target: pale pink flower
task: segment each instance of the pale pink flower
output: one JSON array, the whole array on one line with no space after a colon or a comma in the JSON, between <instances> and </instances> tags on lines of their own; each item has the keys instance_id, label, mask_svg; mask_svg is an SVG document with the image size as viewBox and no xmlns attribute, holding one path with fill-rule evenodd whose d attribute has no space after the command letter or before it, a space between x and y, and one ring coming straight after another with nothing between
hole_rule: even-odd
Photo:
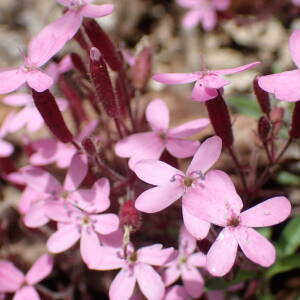
<instances>
[{"instance_id":1,"label":"pale pink flower","mask_svg":"<svg viewBox=\"0 0 300 300\"><path fill-rule=\"evenodd\" d=\"M116 154L121 157L130 157L129 164L130 168L133 169L136 162L143 159L159 159L165 148L166 150L174 156L178 158L186 158L194 155L200 144L198 141L185 140L184 138L198 133L209 124L209 120L205 118L193 120L177 127L169 129L169 111L165 103L161 99L156 99L149 104L146 109L146 118L152 130L153 131L133 134L123 139L116 144L115 149Z\"/></svg>"},{"instance_id":2,"label":"pale pink flower","mask_svg":"<svg viewBox=\"0 0 300 300\"><path fill-rule=\"evenodd\" d=\"M134 171L140 179L148 183L157 186L147 190L138 196L134 205L138 210L149 213L154 213L164 209L183 196L183 200L187 195L187 191L201 187L205 184L205 173L217 160L221 154L222 142L219 137L215 136L203 142L195 154L190 165L185 173L161 161L155 160L143 160L135 164ZM182 205L182 211L184 223L189 232L198 239L206 236L209 230L210 224L198 218L194 217L191 213L186 210L185 205ZM189 202L187 198L185 202Z\"/></svg>"},{"instance_id":3,"label":"pale pink flower","mask_svg":"<svg viewBox=\"0 0 300 300\"><path fill-rule=\"evenodd\" d=\"M164 281L167 287L175 282L181 277L183 282L183 285L188 295L194 298L199 298L202 294L204 290L204 280L200 272L196 267L205 267L206 263L206 258L204 254L200 252L193 253L196 249L196 239L192 236L189 233L183 225L182 226L180 232L179 240L179 244L178 255L176 259L168 264L167 268L163 274Z\"/></svg>"},{"instance_id":4,"label":"pale pink flower","mask_svg":"<svg viewBox=\"0 0 300 300\"><path fill-rule=\"evenodd\" d=\"M175 285L167 289L167 290L164 298L162 299L167 300L192 300L193 298L189 296L189 295L184 287L179 285Z\"/></svg>"},{"instance_id":5,"label":"pale pink flower","mask_svg":"<svg viewBox=\"0 0 300 300\"><path fill-rule=\"evenodd\" d=\"M21 211L25 212L24 221L25 225L29 227L38 227L44 225L49 221L48 210L47 206L53 202L63 205L69 198L72 193L77 190L78 187L86 176L88 169L86 156L78 154L74 154L72 161L65 178L64 184L62 185L49 173L40 168L30 166L22 168L21 172L28 187L24 191L19 206Z\"/></svg>"},{"instance_id":6,"label":"pale pink flower","mask_svg":"<svg viewBox=\"0 0 300 300\"><path fill-rule=\"evenodd\" d=\"M251 227L264 227L274 225L280 223L288 217L291 211L291 205L288 199L284 197L277 197L271 198L241 213L243 205L242 201L235 189L230 177L221 171L215 171L207 173L206 180L206 185L201 189L189 191L188 201L185 201L185 205L191 214L213 224L220 226L225 227L219 234L216 240L207 254L207 263L206 268L213 276L223 276L229 272L235 261L238 245L248 259L264 267L268 267L274 263L276 254L274 246L263 236Z\"/></svg>"},{"instance_id":7,"label":"pale pink flower","mask_svg":"<svg viewBox=\"0 0 300 300\"><path fill-rule=\"evenodd\" d=\"M72 61L70 55L66 55L59 63L53 62L49 64L45 70L45 74L46 73L53 78L54 82L56 82L61 74L63 74L71 70L73 67Z\"/></svg>"},{"instance_id":8,"label":"pale pink flower","mask_svg":"<svg viewBox=\"0 0 300 300\"><path fill-rule=\"evenodd\" d=\"M289 71L263 76L258 77L258 83L261 88L266 91L274 94L276 98L284 101L293 102L300 100L300 92L299 88L300 82L300 55L299 51L300 45L300 30L295 30L291 35L289 39L289 49L293 60L297 67L296 70Z\"/></svg>"},{"instance_id":9,"label":"pale pink flower","mask_svg":"<svg viewBox=\"0 0 300 300\"><path fill-rule=\"evenodd\" d=\"M8 105L22 108L12 116L9 124L7 130L11 133L15 132L24 127L26 127L28 131L33 132L37 131L39 129L44 125L44 121L39 112L35 106L32 96L30 94L20 93L15 93L7 96L2 99L3 102ZM65 99L61 98L57 98L57 103L60 111L64 111L69 106Z\"/></svg>"},{"instance_id":10,"label":"pale pink flower","mask_svg":"<svg viewBox=\"0 0 300 300\"><path fill-rule=\"evenodd\" d=\"M173 248L162 249L162 245L157 244L145 247L143 247L136 251L131 246L127 247L126 253L120 248L101 247L101 254L94 258L94 264L90 268L98 270L112 270L121 268L121 270L116 276L112 282L110 287L109 294L110 300L129 300L133 293L136 283L137 282L141 291L148 300L162 300L165 292L165 287L160 275L156 272L152 266L162 266L169 262L173 258L174 252Z\"/></svg>"},{"instance_id":11,"label":"pale pink flower","mask_svg":"<svg viewBox=\"0 0 300 300\"><path fill-rule=\"evenodd\" d=\"M45 278L52 272L53 264L53 258L46 254L39 257L36 261L25 275L12 263L4 260L0 260L0 293L15 293L13 300L39 300L40 298L34 286L36 284L41 281Z\"/></svg>"},{"instance_id":12,"label":"pale pink flower","mask_svg":"<svg viewBox=\"0 0 300 300\"><path fill-rule=\"evenodd\" d=\"M13 112L11 112L6 118L2 124L0 128L0 157L6 157L10 156L13 152L14 150L14 146L10 143L4 140L4 139L7 134L9 130L8 129L11 124L12 120L14 117L15 113Z\"/></svg>"},{"instance_id":13,"label":"pale pink flower","mask_svg":"<svg viewBox=\"0 0 300 300\"><path fill-rule=\"evenodd\" d=\"M100 242L99 237L105 236L117 231L119 224L119 219L117 215L110 213L101 213L109 208L110 204L109 195L110 190L109 181L105 178L101 178L95 182L91 189L80 189L71 193L68 199L68 203L64 203L53 201L46 204L47 215L53 220L59 222L58 230L48 239L47 246L50 252L55 253L59 253L68 249L80 239L80 251L83 260L88 266L92 264L96 256L101 254Z\"/></svg>"},{"instance_id":14,"label":"pale pink flower","mask_svg":"<svg viewBox=\"0 0 300 300\"><path fill-rule=\"evenodd\" d=\"M231 82L225 79L220 75L225 75L232 74L244 71L254 67L261 62L255 62L239 67L235 68L218 70L211 71L207 70L197 72L187 73L168 73L154 74L153 79L159 82L172 85L179 84L183 84L187 83L196 82L193 89L192 94L192 100L203 102L215 98L218 94L218 89L222 89L222 88L227 85Z\"/></svg>"},{"instance_id":15,"label":"pale pink flower","mask_svg":"<svg viewBox=\"0 0 300 300\"><path fill-rule=\"evenodd\" d=\"M215 26L217 22L217 11L223 11L227 9L230 4L230 0L177 0L177 3L183 7L189 9L182 22L185 28L190 29L201 23L204 30L207 31L211 31Z\"/></svg>"}]
</instances>

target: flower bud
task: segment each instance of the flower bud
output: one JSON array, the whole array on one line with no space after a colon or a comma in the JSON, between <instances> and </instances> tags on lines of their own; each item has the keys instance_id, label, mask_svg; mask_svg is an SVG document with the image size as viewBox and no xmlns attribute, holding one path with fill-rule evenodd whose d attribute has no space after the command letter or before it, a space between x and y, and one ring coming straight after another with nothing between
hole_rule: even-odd
<instances>
[{"instance_id":1,"label":"flower bud","mask_svg":"<svg viewBox=\"0 0 300 300\"><path fill-rule=\"evenodd\" d=\"M218 91L218 95L214 98L205 102L211 123L214 129L216 135L222 138L223 145L226 147L231 147L233 144L234 139L233 136L232 130L232 126L228 109L223 97L220 92L221 91Z\"/></svg>"},{"instance_id":2,"label":"flower bud","mask_svg":"<svg viewBox=\"0 0 300 300\"><path fill-rule=\"evenodd\" d=\"M111 80L104 60L102 56L97 48L93 47L90 51L90 75L96 91L96 97L103 107L108 116L115 118L119 117L120 112L119 111Z\"/></svg>"},{"instance_id":3,"label":"flower bud","mask_svg":"<svg viewBox=\"0 0 300 300\"><path fill-rule=\"evenodd\" d=\"M76 53L71 53L70 55L72 63L76 70L81 73L83 77L87 77L87 70L85 65L80 56Z\"/></svg>"},{"instance_id":4,"label":"flower bud","mask_svg":"<svg viewBox=\"0 0 300 300\"><path fill-rule=\"evenodd\" d=\"M103 56L105 60L112 70L117 71L121 69L122 67L122 61L118 52L116 48L108 35L104 32L100 26L95 20L89 19L84 22L84 28L87 35L89 39L93 45L95 47L100 51Z\"/></svg>"},{"instance_id":5,"label":"flower bud","mask_svg":"<svg viewBox=\"0 0 300 300\"><path fill-rule=\"evenodd\" d=\"M259 119L258 126L258 133L260 138L262 142L266 142L268 138L271 131L271 125L270 121L267 117L263 116Z\"/></svg>"},{"instance_id":6,"label":"flower bud","mask_svg":"<svg viewBox=\"0 0 300 300\"><path fill-rule=\"evenodd\" d=\"M42 92L38 92L32 89L32 96L36 107L40 113L46 124L52 133L62 142L67 143L72 141L73 137L71 133L67 127L65 123L61 113L58 107L54 97L48 89Z\"/></svg>"},{"instance_id":7,"label":"flower bud","mask_svg":"<svg viewBox=\"0 0 300 300\"><path fill-rule=\"evenodd\" d=\"M132 229L134 231L139 229L141 225L141 214L135 207L134 201L133 200L129 200L125 202L124 202L120 209L119 214L119 215L121 226L130 226Z\"/></svg>"},{"instance_id":8,"label":"flower bud","mask_svg":"<svg viewBox=\"0 0 300 300\"><path fill-rule=\"evenodd\" d=\"M136 89L142 90L146 85L150 77L151 73L151 65L152 57L151 52L149 48L144 48L137 56L134 64L132 68L132 74L133 84Z\"/></svg>"},{"instance_id":9,"label":"flower bud","mask_svg":"<svg viewBox=\"0 0 300 300\"><path fill-rule=\"evenodd\" d=\"M85 137L82 141L83 142L81 142L84 149L88 155L93 156L97 154L96 144L95 146L93 139L89 137Z\"/></svg>"},{"instance_id":10,"label":"flower bud","mask_svg":"<svg viewBox=\"0 0 300 300\"><path fill-rule=\"evenodd\" d=\"M300 138L300 101L297 101L295 104L293 112L292 119L291 128L289 132L290 137L295 138Z\"/></svg>"},{"instance_id":11,"label":"flower bud","mask_svg":"<svg viewBox=\"0 0 300 300\"><path fill-rule=\"evenodd\" d=\"M258 83L258 78L256 77L253 82L253 86L255 94L261 109L266 115L269 115L271 111L271 106L270 102L269 95L267 92L260 88L259 84Z\"/></svg>"}]
</instances>

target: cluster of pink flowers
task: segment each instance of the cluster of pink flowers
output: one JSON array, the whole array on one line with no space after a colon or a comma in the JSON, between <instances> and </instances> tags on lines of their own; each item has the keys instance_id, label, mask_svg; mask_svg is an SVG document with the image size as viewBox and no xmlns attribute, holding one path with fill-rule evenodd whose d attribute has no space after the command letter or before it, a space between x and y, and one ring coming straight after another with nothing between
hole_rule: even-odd
<instances>
[{"instance_id":1,"label":"cluster of pink flowers","mask_svg":"<svg viewBox=\"0 0 300 300\"><path fill-rule=\"evenodd\" d=\"M54 98L48 89L71 69L81 73L87 66L80 59L68 56L59 63L48 67L45 72L40 69L72 39L81 27L84 17L95 18L113 13L113 4L92 5L90 0L56 0L66 8L63 16L47 26L31 40L24 62L19 68L0 71L0 93L4 94L16 91L26 82L32 90L32 96L26 93L13 93L3 98L3 103L20 109L7 117L0 130L0 157L10 157L14 146L4 139L7 135L25 127L30 132L36 131L46 124L56 137L32 141L24 135L29 165L2 175L4 179L24 187L19 204L19 211L26 227L37 228L51 223L47 244L48 251L55 255L71 248L79 241L81 258L89 269L102 271L121 269L110 284L109 297L113 300L140 299L136 286L148 300L198 299L204 292L205 276L224 276L230 272L237 260L238 246L246 258L262 267L269 267L274 263L276 255L274 245L252 228L276 225L289 217L292 208L289 200L283 196L273 197L242 211L244 204L228 174L220 170L211 169L222 154L222 147L228 148L221 133L208 138L201 143L197 140L188 139L210 125L210 120L206 118L197 119L169 129L169 109L162 99L152 100L145 109L145 116L134 118L128 111L128 101L122 102L130 92L124 83L124 69L119 70L119 64L123 65L120 52L116 51L106 34L103 42L107 51L96 47L95 37L89 37L96 23L84 23L89 42L81 42L89 51L90 82L81 74L82 83L96 111L104 111L105 118L90 122L83 130L78 126L76 134L72 134L65 125L61 112L69 107L77 124L86 117L81 112L82 106L74 91L63 81L68 99ZM46 254L38 259L25 276L8 260L0 260L0 293L15 293L14 300L38 300L39 296L34 286L52 272L53 257ZM215 103L229 81L221 76L243 71L256 66L260 62L254 62L237 68L211 71L207 70L192 73L156 74L152 79L167 84L181 84L195 82L191 97L195 101ZM182 220L177 220L179 235L178 251L171 247L163 248L162 244L150 244L145 240L135 243L131 237L140 227L142 212L152 214L168 209L171 205L182 208ZM285 101L300 101L300 73L299 69L272 75L262 76L257 80L262 89ZM230 1L178 0L178 4L191 9L184 21L185 27L191 27L201 21L206 30L212 29L216 21L215 10L226 10ZM290 36L290 50L295 64L300 67L300 30ZM67 169L63 185L57 178L47 171L46 167L54 163L61 169ZM196 240L209 240L210 247L207 254L200 250ZM177 165L177 160L193 157L185 172ZM132 68L148 60L143 60L148 54L144 52L131 62ZM109 68L117 72L115 85L111 85ZM146 123L138 127L129 127L130 117L133 125L140 125L145 117ZM115 162L112 166L108 163L116 153ZM117 126L111 137L112 123ZM123 208L133 200L135 205ZM105 147L109 149L108 154L101 150ZM102 134L101 129L108 132L106 137ZM121 122L125 115L129 122ZM181 277L182 286L176 285Z\"/></svg>"}]
</instances>

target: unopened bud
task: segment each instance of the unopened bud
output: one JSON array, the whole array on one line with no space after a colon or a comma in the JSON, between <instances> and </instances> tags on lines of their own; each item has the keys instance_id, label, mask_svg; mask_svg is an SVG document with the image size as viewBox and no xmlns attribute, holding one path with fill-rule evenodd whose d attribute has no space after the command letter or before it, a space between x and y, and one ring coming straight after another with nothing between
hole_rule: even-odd
<instances>
[{"instance_id":1,"label":"unopened bud","mask_svg":"<svg viewBox=\"0 0 300 300\"><path fill-rule=\"evenodd\" d=\"M141 225L141 214L135 207L134 202L133 200L129 200L125 202L124 202L119 211L120 222L122 226L130 226L132 229L134 231L139 229Z\"/></svg>"},{"instance_id":2,"label":"unopened bud","mask_svg":"<svg viewBox=\"0 0 300 300\"><path fill-rule=\"evenodd\" d=\"M133 84L136 89L142 90L146 85L150 77L151 73L151 65L152 57L151 52L149 48L145 48L137 55L136 60L132 68Z\"/></svg>"},{"instance_id":3,"label":"unopened bud","mask_svg":"<svg viewBox=\"0 0 300 300\"><path fill-rule=\"evenodd\" d=\"M289 132L290 137L295 138L300 138L300 101L297 101L295 104L293 112L292 119L291 128Z\"/></svg>"},{"instance_id":4,"label":"unopened bud","mask_svg":"<svg viewBox=\"0 0 300 300\"><path fill-rule=\"evenodd\" d=\"M101 104L108 116L115 118L119 117L120 113L118 108L116 99L111 80L104 60L97 48L93 47L90 52L90 75L96 91L96 98Z\"/></svg>"},{"instance_id":5,"label":"unopened bud","mask_svg":"<svg viewBox=\"0 0 300 300\"><path fill-rule=\"evenodd\" d=\"M76 70L78 71L85 77L87 76L87 72L86 67L80 56L76 53L71 53L70 55L72 63Z\"/></svg>"},{"instance_id":6,"label":"unopened bud","mask_svg":"<svg viewBox=\"0 0 300 300\"><path fill-rule=\"evenodd\" d=\"M267 117L263 116L259 119L258 126L258 133L260 138L262 142L266 142L268 138L271 131L271 125L270 121Z\"/></svg>"},{"instance_id":7,"label":"unopened bud","mask_svg":"<svg viewBox=\"0 0 300 300\"><path fill-rule=\"evenodd\" d=\"M61 113L58 107L54 97L48 89L42 92L38 92L32 89L32 96L36 107L40 113L46 124L52 133L62 142L67 143L72 141L73 137L71 133L67 127L65 123Z\"/></svg>"},{"instance_id":8,"label":"unopened bud","mask_svg":"<svg viewBox=\"0 0 300 300\"><path fill-rule=\"evenodd\" d=\"M270 102L269 95L267 92L260 88L260 87L258 83L258 78L256 77L253 82L254 91L259 104L262 111L263 112L267 115L269 115L271 111L271 106Z\"/></svg>"},{"instance_id":9,"label":"unopened bud","mask_svg":"<svg viewBox=\"0 0 300 300\"><path fill-rule=\"evenodd\" d=\"M221 138L224 146L227 147L231 147L233 144L234 139L233 136L232 130L232 126L228 109L223 97L220 92L221 91L218 91L218 95L214 98L205 102L211 123L214 129L215 133L215 134Z\"/></svg>"},{"instance_id":10,"label":"unopened bud","mask_svg":"<svg viewBox=\"0 0 300 300\"><path fill-rule=\"evenodd\" d=\"M95 20L89 19L84 22L84 28L87 35L89 39L93 45L95 47L99 50L108 64L112 70L117 71L121 69L122 67L122 61L118 52L116 48L108 35L104 32L100 26Z\"/></svg>"}]
</instances>

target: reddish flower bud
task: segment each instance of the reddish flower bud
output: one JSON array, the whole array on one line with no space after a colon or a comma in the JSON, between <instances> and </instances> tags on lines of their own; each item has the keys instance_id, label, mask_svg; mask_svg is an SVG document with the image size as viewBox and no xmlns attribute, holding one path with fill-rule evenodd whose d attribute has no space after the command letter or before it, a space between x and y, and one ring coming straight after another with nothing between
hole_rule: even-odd
<instances>
[{"instance_id":1,"label":"reddish flower bud","mask_svg":"<svg viewBox=\"0 0 300 300\"><path fill-rule=\"evenodd\" d=\"M135 207L134 202L133 200L129 200L125 202L124 202L120 209L119 214L120 222L122 226L128 225L126 226L131 226L132 230L137 230L140 228L141 224L141 214Z\"/></svg>"},{"instance_id":2,"label":"reddish flower bud","mask_svg":"<svg viewBox=\"0 0 300 300\"><path fill-rule=\"evenodd\" d=\"M149 48L145 48L137 55L136 60L132 68L132 74L133 84L136 89L142 90L146 85L150 77L151 73L151 65L152 57L151 52Z\"/></svg>"},{"instance_id":3,"label":"reddish flower bud","mask_svg":"<svg viewBox=\"0 0 300 300\"><path fill-rule=\"evenodd\" d=\"M117 71L121 69L122 67L122 61L118 52L116 48L108 35L104 32L100 26L95 20L91 19L87 19L84 23L84 28L87 35L89 39L93 45L95 47L99 50L108 64L112 70Z\"/></svg>"},{"instance_id":4,"label":"reddish flower bud","mask_svg":"<svg viewBox=\"0 0 300 300\"><path fill-rule=\"evenodd\" d=\"M266 142L268 138L271 131L271 125L270 121L267 117L263 116L259 119L258 126L258 133L260 138L262 142Z\"/></svg>"},{"instance_id":5,"label":"reddish flower bud","mask_svg":"<svg viewBox=\"0 0 300 300\"><path fill-rule=\"evenodd\" d=\"M228 109L223 97L220 92L221 91L218 91L218 95L214 98L205 102L211 123L214 129L216 135L222 138L223 145L226 147L231 147L233 144L234 139L233 136L232 130L232 126Z\"/></svg>"},{"instance_id":6,"label":"reddish flower bud","mask_svg":"<svg viewBox=\"0 0 300 300\"><path fill-rule=\"evenodd\" d=\"M96 91L96 96L99 101L102 105L104 109L108 116L115 118L119 117L120 113L117 103L112 84L106 65L102 56L97 48L93 47L90 51L90 75Z\"/></svg>"},{"instance_id":7,"label":"reddish flower bud","mask_svg":"<svg viewBox=\"0 0 300 300\"><path fill-rule=\"evenodd\" d=\"M116 82L116 92L118 99L120 110L120 112L122 116L126 116L127 109L129 105L129 97L127 92L126 87L124 84L124 80L118 75Z\"/></svg>"},{"instance_id":8,"label":"reddish flower bud","mask_svg":"<svg viewBox=\"0 0 300 300\"><path fill-rule=\"evenodd\" d=\"M260 88L260 87L258 84L258 78L256 77L253 82L254 91L257 99L262 111L263 112L267 115L269 115L271 111L271 106L270 102L269 95L267 92Z\"/></svg>"},{"instance_id":9,"label":"reddish flower bud","mask_svg":"<svg viewBox=\"0 0 300 300\"><path fill-rule=\"evenodd\" d=\"M80 56L76 53L71 53L70 55L72 62L73 65L76 69L78 71L85 77L87 77L87 70L85 65Z\"/></svg>"},{"instance_id":10,"label":"reddish flower bud","mask_svg":"<svg viewBox=\"0 0 300 300\"><path fill-rule=\"evenodd\" d=\"M50 130L61 142L66 143L71 142L73 138L72 134L67 127L65 123L61 113L58 107L54 97L48 89L43 92L38 92L32 89L32 96L36 107L39 111L46 124Z\"/></svg>"},{"instance_id":11,"label":"reddish flower bud","mask_svg":"<svg viewBox=\"0 0 300 300\"><path fill-rule=\"evenodd\" d=\"M85 137L82 141L82 145L87 154L93 156L97 154L96 144L95 146L93 139L89 137Z\"/></svg>"},{"instance_id":12,"label":"reddish flower bud","mask_svg":"<svg viewBox=\"0 0 300 300\"><path fill-rule=\"evenodd\" d=\"M300 101L297 101L295 104L293 112L292 119L291 128L289 132L290 137L295 138L300 138Z\"/></svg>"}]
</instances>

